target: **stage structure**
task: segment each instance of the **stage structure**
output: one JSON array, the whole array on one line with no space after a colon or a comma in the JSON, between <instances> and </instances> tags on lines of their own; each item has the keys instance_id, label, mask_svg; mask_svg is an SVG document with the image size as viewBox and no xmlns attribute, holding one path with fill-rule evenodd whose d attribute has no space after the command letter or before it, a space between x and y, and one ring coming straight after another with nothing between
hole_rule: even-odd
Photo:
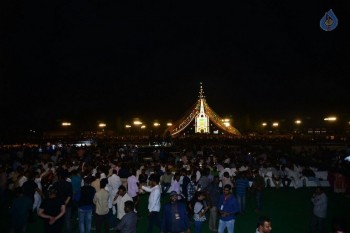
<instances>
[{"instance_id":1,"label":"stage structure","mask_svg":"<svg viewBox=\"0 0 350 233\"><path fill-rule=\"evenodd\" d=\"M211 121L217 128L230 135L236 136L240 136L240 132L224 119L218 116L209 106L206 101L203 88L202 83L200 83L199 99L194 105L183 117L170 127L167 130L173 137L180 136L182 132L194 122L194 132L201 134L212 134L210 127Z\"/></svg>"}]
</instances>

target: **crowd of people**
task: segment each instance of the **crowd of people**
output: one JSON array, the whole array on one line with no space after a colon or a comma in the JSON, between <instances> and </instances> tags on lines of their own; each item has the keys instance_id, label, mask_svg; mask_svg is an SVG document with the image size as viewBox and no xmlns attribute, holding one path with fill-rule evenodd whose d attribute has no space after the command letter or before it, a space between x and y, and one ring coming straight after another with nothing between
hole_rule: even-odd
<instances>
[{"instance_id":1,"label":"crowd of people","mask_svg":"<svg viewBox=\"0 0 350 233\"><path fill-rule=\"evenodd\" d=\"M317 169L304 161L305 155L297 159L280 150L257 147L232 147L211 145L199 148L184 146L174 154L164 149L156 149L149 155L150 159L140 158L138 149L134 146L112 146L76 148L70 146L58 147L47 145L45 149L32 148L2 151L0 170L0 199L3 205L10 205L12 220L9 231L25 233L28 225L33 219L35 214L42 218L45 232L63 232L72 233L72 224L78 224L80 233L89 233L94 227L97 233L115 231L132 233L136 232L137 220L142 217L140 209L140 194L149 193L148 206L148 225L145 232L150 233L156 229L162 232L189 232L192 225L196 233L202 232L203 222L208 221L210 231L223 233L225 231L233 233L236 216L245 214L247 192L253 193L255 200L255 212L260 213L263 206L262 193L265 188L271 186L278 188L303 187L306 179L314 181L319 186L319 181L314 174ZM322 232L327 206L323 205L321 210L316 210L311 224L315 232ZM335 171L331 184L335 191L347 192L346 175ZM267 233L271 232L271 220L263 216L259 221L256 232ZM312 200L315 206L326 199L320 187ZM169 202L162 206L160 201L162 196L169 196ZM78 217L78 222L74 223L74 212ZM15 193L15 198L10 200L11 193ZM311 152L302 150L300 154L306 154ZM339 160L333 163L339 166ZM342 183L338 180L341 175Z\"/></svg>"}]
</instances>

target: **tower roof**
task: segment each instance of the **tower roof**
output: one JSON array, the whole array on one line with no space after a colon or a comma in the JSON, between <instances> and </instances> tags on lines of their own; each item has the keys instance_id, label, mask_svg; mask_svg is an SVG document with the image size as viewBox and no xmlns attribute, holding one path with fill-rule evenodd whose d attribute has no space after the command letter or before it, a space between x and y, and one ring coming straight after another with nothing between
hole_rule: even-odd
<instances>
[{"instance_id":1,"label":"tower roof","mask_svg":"<svg viewBox=\"0 0 350 233\"><path fill-rule=\"evenodd\" d=\"M200 88L199 95L199 99L204 99L205 98L204 93L204 91L203 86L201 81L200 83Z\"/></svg>"},{"instance_id":2,"label":"tower roof","mask_svg":"<svg viewBox=\"0 0 350 233\"><path fill-rule=\"evenodd\" d=\"M205 99L203 86L200 82L199 98L192 108L185 114L174 124L170 127L169 126L168 130L172 136L177 136L181 134L179 133L186 129L195 118L198 114L200 112L201 108L204 108L204 113L208 116L210 121L212 122L219 128L225 132L232 135L239 136L240 136L240 132L235 128L231 125L224 121L219 115L214 112L212 108L208 105Z\"/></svg>"}]
</instances>

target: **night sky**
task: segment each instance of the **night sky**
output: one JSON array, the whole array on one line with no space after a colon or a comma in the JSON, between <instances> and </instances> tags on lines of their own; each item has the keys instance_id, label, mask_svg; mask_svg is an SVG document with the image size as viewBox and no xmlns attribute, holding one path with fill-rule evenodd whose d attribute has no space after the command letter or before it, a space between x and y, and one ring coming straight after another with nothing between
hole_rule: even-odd
<instances>
[{"instance_id":1,"label":"night sky","mask_svg":"<svg viewBox=\"0 0 350 233\"><path fill-rule=\"evenodd\" d=\"M101 119L113 126L117 118L125 121L134 117L150 120L175 120L190 108L198 98L199 83L203 82L208 104L221 116L231 116L238 121L248 117L256 120L273 118L278 119L313 116L321 118L331 113L350 118L350 96L349 92L350 56L350 8L347 1L324 1L320 0L300 1L240 1L227 6L211 2L209 6L190 3L160 3L153 6L122 3L118 1L77 0L73 1L18 1L8 0L0 4L1 29L0 88L1 130L20 128L32 128L44 130L55 128L62 119L93 126ZM323 31L319 26L320 19L331 7L339 20L338 28L330 32Z\"/></svg>"}]
</instances>

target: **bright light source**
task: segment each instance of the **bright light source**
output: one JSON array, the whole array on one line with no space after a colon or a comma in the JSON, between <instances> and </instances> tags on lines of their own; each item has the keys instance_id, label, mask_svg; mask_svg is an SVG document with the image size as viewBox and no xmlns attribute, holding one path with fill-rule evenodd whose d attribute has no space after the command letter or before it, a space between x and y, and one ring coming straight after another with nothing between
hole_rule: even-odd
<instances>
[{"instance_id":1,"label":"bright light source","mask_svg":"<svg viewBox=\"0 0 350 233\"><path fill-rule=\"evenodd\" d=\"M71 126L71 123L69 122L62 122L62 126Z\"/></svg>"},{"instance_id":2,"label":"bright light source","mask_svg":"<svg viewBox=\"0 0 350 233\"><path fill-rule=\"evenodd\" d=\"M332 116L330 117L324 118L324 121L335 121L338 119L336 117Z\"/></svg>"},{"instance_id":3,"label":"bright light source","mask_svg":"<svg viewBox=\"0 0 350 233\"><path fill-rule=\"evenodd\" d=\"M278 127L279 125L279 123L277 122L275 122L271 125L274 127Z\"/></svg>"},{"instance_id":4,"label":"bright light source","mask_svg":"<svg viewBox=\"0 0 350 233\"><path fill-rule=\"evenodd\" d=\"M143 125L142 124L141 129L145 129L146 127L147 126Z\"/></svg>"},{"instance_id":5,"label":"bright light source","mask_svg":"<svg viewBox=\"0 0 350 233\"><path fill-rule=\"evenodd\" d=\"M224 122L224 125L227 127L231 126L230 125L230 123L228 122Z\"/></svg>"},{"instance_id":6,"label":"bright light source","mask_svg":"<svg viewBox=\"0 0 350 233\"><path fill-rule=\"evenodd\" d=\"M131 128L131 125L125 125L125 128Z\"/></svg>"},{"instance_id":7,"label":"bright light source","mask_svg":"<svg viewBox=\"0 0 350 233\"><path fill-rule=\"evenodd\" d=\"M267 126L267 123L265 122L261 124L263 125L261 126Z\"/></svg>"},{"instance_id":8,"label":"bright light source","mask_svg":"<svg viewBox=\"0 0 350 233\"><path fill-rule=\"evenodd\" d=\"M142 125L143 123L142 122L137 120L138 121L134 121L133 124L136 125Z\"/></svg>"},{"instance_id":9,"label":"bright light source","mask_svg":"<svg viewBox=\"0 0 350 233\"><path fill-rule=\"evenodd\" d=\"M301 124L303 122L301 120L297 120L296 119L295 124Z\"/></svg>"},{"instance_id":10,"label":"bright light source","mask_svg":"<svg viewBox=\"0 0 350 233\"><path fill-rule=\"evenodd\" d=\"M170 121L169 123L168 121L167 126L172 126L173 125Z\"/></svg>"},{"instance_id":11,"label":"bright light source","mask_svg":"<svg viewBox=\"0 0 350 233\"><path fill-rule=\"evenodd\" d=\"M107 127L106 126L106 124L104 123L99 123L98 127L99 126L101 128Z\"/></svg>"},{"instance_id":12,"label":"bright light source","mask_svg":"<svg viewBox=\"0 0 350 233\"><path fill-rule=\"evenodd\" d=\"M160 126L161 125L157 122L156 121L153 125L156 127Z\"/></svg>"},{"instance_id":13,"label":"bright light source","mask_svg":"<svg viewBox=\"0 0 350 233\"><path fill-rule=\"evenodd\" d=\"M226 118L227 119L223 119L224 122L230 122L230 119Z\"/></svg>"}]
</instances>

